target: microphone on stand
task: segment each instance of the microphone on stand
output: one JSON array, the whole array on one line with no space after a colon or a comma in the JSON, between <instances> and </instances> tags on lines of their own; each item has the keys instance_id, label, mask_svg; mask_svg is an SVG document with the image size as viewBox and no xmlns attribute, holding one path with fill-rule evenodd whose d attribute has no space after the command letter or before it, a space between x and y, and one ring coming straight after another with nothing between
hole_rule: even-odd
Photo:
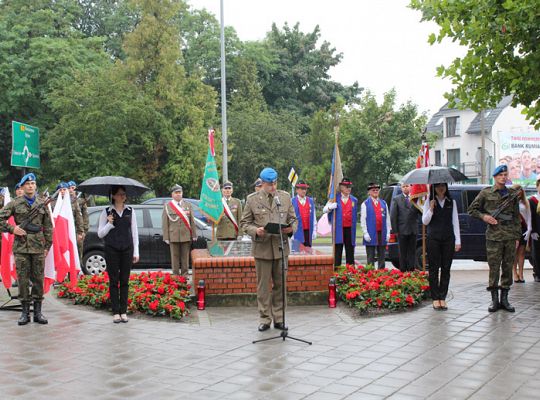
<instances>
[{"instance_id":1,"label":"microphone on stand","mask_svg":"<svg viewBox=\"0 0 540 400\"><path fill-rule=\"evenodd\" d=\"M274 198L275 202L278 208L279 207L281 206L281 202L278 196L276 195Z\"/></svg>"}]
</instances>

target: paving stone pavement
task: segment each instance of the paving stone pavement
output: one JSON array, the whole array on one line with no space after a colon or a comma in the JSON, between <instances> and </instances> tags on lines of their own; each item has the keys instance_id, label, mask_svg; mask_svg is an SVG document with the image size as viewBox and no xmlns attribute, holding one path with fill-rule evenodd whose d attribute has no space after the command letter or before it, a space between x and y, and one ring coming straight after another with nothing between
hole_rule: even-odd
<instances>
[{"instance_id":1,"label":"paving stone pavement","mask_svg":"<svg viewBox=\"0 0 540 400\"><path fill-rule=\"evenodd\" d=\"M225 400L256 399L288 400L381 399L538 399L540 388L540 283L533 283L529 270L526 284L515 284L509 298L518 311L514 314L502 311L492 314L487 313L489 294L485 290L486 271L455 271L452 276L448 312L434 311L429 303L412 311L372 318L360 317L342 305L336 309L319 306L289 308L288 321L291 336L313 341L312 347L292 340L276 340L255 344L251 341L279 334L275 329L259 334L255 308L208 308L179 323L147 318L132 318L128 324L113 324L109 313L67 304L48 295L44 304L44 311L50 325L17 326L18 312L0 311L0 399L221 399Z\"/></svg>"}]
</instances>

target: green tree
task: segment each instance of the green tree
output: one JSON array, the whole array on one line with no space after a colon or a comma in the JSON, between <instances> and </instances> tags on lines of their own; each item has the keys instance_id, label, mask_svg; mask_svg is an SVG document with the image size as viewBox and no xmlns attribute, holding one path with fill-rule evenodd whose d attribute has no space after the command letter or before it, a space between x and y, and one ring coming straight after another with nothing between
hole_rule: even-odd
<instances>
[{"instance_id":1,"label":"green tree","mask_svg":"<svg viewBox=\"0 0 540 400\"><path fill-rule=\"evenodd\" d=\"M430 34L429 43L441 42L445 38L449 38L469 48L464 58L457 58L447 67L442 66L438 68L438 76L450 78L455 87L446 97L454 104L458 98L461 106L470 108L477 112L486 108L495 107L502 97L513 94L513 106L520 104L526 106L527 116L536 127L540 127L540 59L539 55L540 19L540 3L536 0L465 0L459 1L411 0L411 7L422 12L423 20L436 22L440 27L438 34Z\"/></svg>"},{"instance_id":2,"label":"green tree","mask_svg":"<svg viewBox=\"0 0 540 400\"><path fill-rule=\"evenodd\" d=\"M98 69L108 62L106 55L102 50L102 42L100 38L85 38L73 28L74 23L80 16L80 10L75 0L36 0L31 2L23 0L0 1L0 163L3 167L1 174L6 183L13 184L21 174L15 169L5 167L10 165L11 135L11 121L16 120L38 126L41 130L42 137L46 137L48 129L55 125L56 119L45 100L46 96L60 79L73 76L76 71ZM47 162L46 156L41 162Z\"/></svg>"},{"instance_id":3,"label":"green tree","mask_svg":"<svg viewBox=\"0 0 540 400\"><path fill-rule=\"evenodd\" d=\"M372 93L366 92L362 97L357 108L343 114L340 124L340 133L341 154L344 175L353 179L361 198L365 193L364 189L369 182L388 183L405 173L413 167L416 154L421 144L421 131L426 122L426 116L418 113L417 106L409 102L396 107L396 92L392 90L384 95L384 100L380 105Z\"/></svg>"},{"instance_id":4,"label":"green tree","mask_svg":"<svg viewBox=\"0 0 540 400\"><path fill-rule=\"evenodd\" d=\"M329 74L330 68L337 65L342 60L342 53L337 53L330 43L324 40L318 48L317 44L321 36L319 27L317 25L311 33L301 33L298 22L292 29L286 23L281 31L274 23L265 40L270 51L267 58L271 60L274 53L277 57L277 62L270 65L272 71L263 71L263 77L268 76L263 83L263 93L267 103L271 109L288 110L303 115L310 115L320 109L326 109L340 97L351 103L361 91L357 82L350 86L344 86L331 80Z\"/></svg>"}]
</instances>

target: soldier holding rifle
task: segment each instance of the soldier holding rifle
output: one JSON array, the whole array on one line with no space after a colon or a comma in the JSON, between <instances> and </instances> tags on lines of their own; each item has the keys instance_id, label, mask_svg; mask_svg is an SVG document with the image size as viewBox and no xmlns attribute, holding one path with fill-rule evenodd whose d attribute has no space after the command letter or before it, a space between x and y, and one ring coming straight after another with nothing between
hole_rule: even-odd
<instances>
[{"instance_id":1,"label":"soldier holding rifle","mask_svg":"<svg viewBox=\"0 0 540 400\"><path fill-rule=\"evenodd\" d=\"M15 259L20 298L22 306L22 313L18 321L18 325L27 325L30 321L30 301L33 300L33 321L42 324L48 324L47 319L41 314L43 295L44 271L44 261L47 253L52 244L52 222L45 206L52 200L48 198L42 198L36 195L36 177L32 172L24 176L18 184L24 189L24 195L14 199L0 211L0 231L15 234L13 249ZM7 220L14 215L16 226L9 225ZM30 294L29 284L30 280L32 284L32 290Z\"/></svg>"},{"instance_id":2,"label":"soldier holding rifle","mask_svg":"<svg viewBox=\"0 0 540 400\"><path fill-rule=\"evenodd\" d=\"M516 311L508 301L508 293L513 282L512 277L512 268L516 252L516 245L522 235L519 214L519 191L513 188L505 186L508 176L508 166L500 165L493 171L494 185L483 189L469 206L468 213L473 217L480 219L487 224L486 237L486 250L489 269L489 285L486 289L491 292L492 302L488 309L489 312L496 312L500 307L510 312ZM500 287L500 300L497 294Z\"/></svg>"}]
</instances>

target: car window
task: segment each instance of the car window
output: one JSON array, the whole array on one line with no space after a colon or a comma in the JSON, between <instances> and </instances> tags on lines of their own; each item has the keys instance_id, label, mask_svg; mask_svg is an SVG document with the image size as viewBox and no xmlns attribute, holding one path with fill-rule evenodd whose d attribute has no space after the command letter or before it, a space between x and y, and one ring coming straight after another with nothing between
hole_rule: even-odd
<instances>
[{"instance_id":1,"label":"car window","mask_svg":"<svg viewBox=\"0 0 540 400\"><path fill-rule=\"evenodd\" d=\"M458 190L452 190L451 188L449 189L451 198L456 202L458 213L463 213L463 206L462 191Z\"/></svg>"},{"instance_id":2,"label":"car window","mask_svg":"<svg viewBox=\"0 0 540 400\"><path fill-rule=\"evenodd\" d=\"M464 205L467 210L468 208L472 202L473 202L480 192L480 190L466 190L464 196L466 204Z\"/></svg>"},{"instance_id":3,"label":"car window","mask_svg":"<svg viewBox=\"0 0 540 400\"><path fill-rule=\"evenodd\" d=\"M387 188L383 188L381 192L380 197L387 203L388 207L390 207L393 196L394 191L394 187L385 187Z\"/></svg>"},{"instance_id":4,"label":"car window","mask_svg":"<svg viewBox=\"0 0 540 400\"><path fill-rule=\"evenodd\" d=\"M135 213L137 221L137 227L139 228L143 228L144 226L144 218L143 209L135 209Z\"/></svg>"},{"instance_id":5,"label":"car window","mask_svg":"<svg viewBox=\"0 0 540 400\"><path fill-rule=\"evenodd\" d=\"M89 214L89 226L97 226L99 218L100 215L102 211L100 210Z\"/></svg>"},{"instance_id":6,"label":"car window","mask_svg":"<svg viewBox=\"0 0 540 400\"><path fill-rule=\"evenodd\" d=\"M152 226L153 228L160 229L162 228L162 216L163 210L160 208L150 208L152 209L148 209Z\"/></svg>"}]
</instances>

